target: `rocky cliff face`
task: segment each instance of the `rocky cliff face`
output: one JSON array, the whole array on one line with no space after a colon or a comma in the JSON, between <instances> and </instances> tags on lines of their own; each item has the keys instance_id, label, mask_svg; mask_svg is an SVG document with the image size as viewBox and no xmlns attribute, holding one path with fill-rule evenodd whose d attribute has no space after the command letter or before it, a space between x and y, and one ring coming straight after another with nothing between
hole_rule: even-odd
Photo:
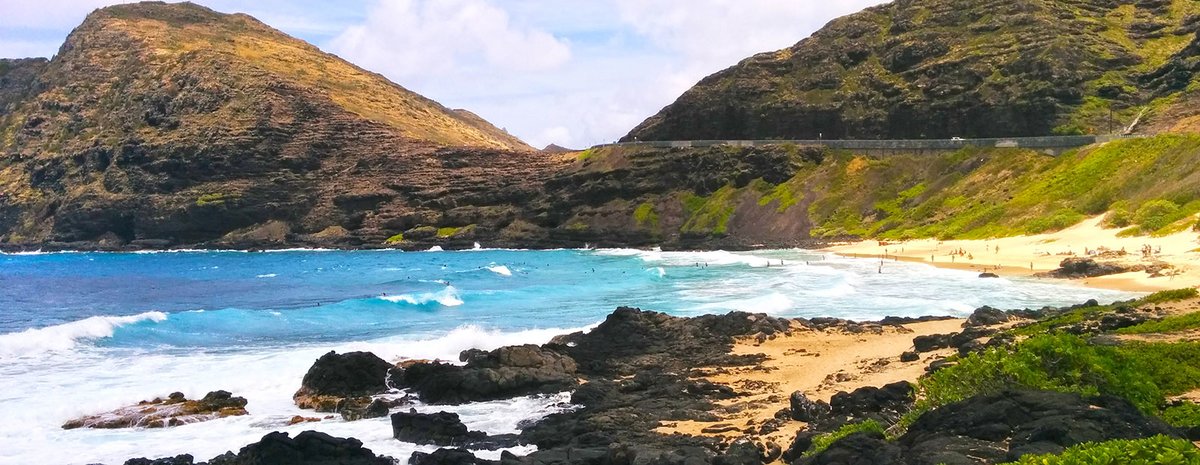
<instances>
[{"instance_id":1,"label":"rocky cliff face","mask_svg":"<svg viewBox=\"0 0 1200 465\"><path fill-rule=\"evenodd\" d=\"M1105 133L1119 130L1139 119L1153 122L1155 129L1186 129L1191 126L1176 127L1179 119L1197 114L1190 103L1196 74L1200 4L1191 0L899 0L833 21L812 36L787 49L756 55L699 82L672 104L634 129L624 140L915 138L994 137L1067 133Z\"/></svg>"}]
</instances>

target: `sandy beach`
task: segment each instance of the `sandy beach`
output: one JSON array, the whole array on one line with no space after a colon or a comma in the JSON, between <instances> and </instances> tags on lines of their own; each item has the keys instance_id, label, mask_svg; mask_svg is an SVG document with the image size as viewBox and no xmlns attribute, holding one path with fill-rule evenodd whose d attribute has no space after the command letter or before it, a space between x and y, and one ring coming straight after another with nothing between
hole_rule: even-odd
<instances>
[{"instance_id":1,"label":"sandy beach","mask_svg":"<svg viewBox=\"0 0 1200 465\"><path fill-rule=\"evenodd\" d=\"M779 430L761 435L756 433L761 425L789 406L789 394L801 390L809 399L829 401L836 392L849 391L866 386L880 386L902 380L916 381L931 360L954 353L954 348L922 353L919 361L901 362L898 356L912 348L912 339L920 335L943 334L961 331L963 319L949 319L901 326L884 326L875 331L854 333L839 329L816 330L794 327L790 335L783 335L760 342L754 338L744 338L737 341L732 350L733 354L766 354L769 358L759 366L716 370L704 376L712 382L732 386L738 391L748 394L720 402L715 412L722 418L715 422L680 421L664 423L657 431L666 434L680 434L714 436L731 439L746 436L765 442L769 441L786 447L805 423L793 421L785 422Z\"/></svg>"},{"instance_id":2,"label":"sandy beach","mask_svg":"<svg viewBox=\"0 0 1200 465\"><path fill-rule=\"evenodd\" d=\"M1064 258L1088 256L1102 262L1114 262L1126 265L1166 265L1170 267L1156 274L1141 271L1077 280L1080 284L1092 287L1140 292L1152 292L1200 285L1200 242L1196 233L1190 230L1163 237L1118 237L1119 229L1102 228L1103 217L1094 217L1072 227L1052 233L985 240L946 240L927 239L896 242L864 241L828 247L822 250L848 256L882 258L885 273L887 261L899 260L924 263L942 267L994 273L1003 276L1027 276L1056 269ZM1143 255L1144 247L1152 253Z\"/></svg>"},{"instance_id":3,"label":"sandy beach","mask_svg":"<svg viewBox=\"0 0 1200 465\"><path fill-rule=\"evenodd\" d=\"M915 336L959 332L964 320L950 319L854 333L839 329L817 330L794 327L791 334L763 341L750 338L739 340L732 349L734 354L767 354L768 360L756 367L716 370L704 375L710 381L730 385L745 395L721 402L716 412L721 419L713 422L664 422L657 431L664 433L722 437L728 440L745 437L786 446L805 424L793 421L785 422L779 430L765 433L760 427L789 406L788 395L798 390L811 399L828 401L835 393L867 386L880 386L900 380L917 381L930 361L954 353L953 348L924 353L918 361L900 362L899 355L910 349ZM1064 258L1085 256L1127 266L1167 266L1156 275L1141 271L1077 280L1079 284L1091 287L1143 292L1200 286L1200 243L1195 232L1189 231L1163 237L1116 237L1119 230L1102 228L1102 218L1096 217L1064 230L1047 234L987 240L916 240L900 242L865 241L828 247L822 250L847 256L881 258L886 273L888 261L920 262L942 267L1024 277L1057 269ZM1162 307L1161 311L1171 314L1197 311L1196 301Z\"/></svg>"}]
</instances>

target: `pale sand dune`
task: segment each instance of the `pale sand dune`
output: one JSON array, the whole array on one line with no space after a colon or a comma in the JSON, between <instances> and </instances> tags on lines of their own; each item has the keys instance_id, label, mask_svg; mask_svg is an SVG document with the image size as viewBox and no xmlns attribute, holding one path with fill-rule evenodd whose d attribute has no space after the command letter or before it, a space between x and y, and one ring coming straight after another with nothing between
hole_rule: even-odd
<instances>
[{"instance_id":1,"label":"pale sand dune","mask_svg":"<svg viewBox=\"0 0 1200 465\"><path fill-rule=\"evenodd\" d=\"M953 319L907 325L903 327L884 327L882 333L849 333L842 330L825 330L793 329L791 336L781 336L759 343L753 338L738 340L732 352L736 354L767 354L768 360L758 366L715 371L705 377L712 382L729 385L745 395L721 402L715 412L722 420L714 422L681 421L664 423L657 431L667 434L679 434L717 436L731 439L746 436L762 441L772 441L786 449L804 423L788 420L778 431L761 436L755 433L763 422L772 418L778 411L789 407L789 395L795 391L802 391L811 399L828 401L838 391L851 391L862 386L879 386L901 380L916 381L932 358L953 353L952 349L922 354L918 362L899 362L900 353L911 349L913 337L920 335L960 332L963 319ZM714 427L728 431L704 434L704 429ZM842 380L837 382L839 372Z\"/></svg>"},{"instance_id":2,"label":"pale sand dune","mask_svg":"<svg viewBox=\"0 0 1200 465\"><path fill-rule=\"evenodd\" d=\"M1144 272L1133 272L1080 280L1083 285L1101 288L1145 292L1200 286L1200 244L1197 233L1191 230L1164 237L1117 237L1118 229L1101 228L1103 217L1094 217L1070 228L1053 233L986 240L956 240L942 241L931 239L884 243L877 241L865 241L828 247L822 250L848 256L879 257L926 263L941 267L993 272L1003 276L1026 276L1058 268L1060 262L1071 255L1084 256L1086 250L1106 249L1115 252L1124 250L1128 253L1120 258L1097 258L1101 261L1113 260L1128 264L1144 264L1162 261L1174 267L1165 276L1153 277ZM1145 259L1140 252L1147 243L1157 253ZM971 256L956 256L951 253L961 249Z\"/></svg>"}]
</instances>

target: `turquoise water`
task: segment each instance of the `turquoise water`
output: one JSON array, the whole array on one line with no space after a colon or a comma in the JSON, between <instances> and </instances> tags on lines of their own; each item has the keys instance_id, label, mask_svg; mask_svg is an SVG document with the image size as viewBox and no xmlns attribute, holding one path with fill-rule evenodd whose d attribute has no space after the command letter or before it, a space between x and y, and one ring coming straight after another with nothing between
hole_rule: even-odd
<instances>
[{"instance_id":1,"label":"turquoise water","mask_svg":"<svg viewBox=\"0 0 1200 465\"><path fill-rule=\"evenodd\" d=\"M1033 280L977 278L974 274L913 264L853 259L795 250L746 253L613 250L504 251L477 250L457 252L340 251L198 252L135 254L76 253L0 255L0 377L4 382L0 403L10 420L0 424L0 463L118 463L131 456L189 453L206 458L253 441L272 430L316 429L360 438L378 452L404 457L421 447L392 440L385 419L349 423L338 420L287 428L280 425L291 415L306 413L291 406L291 396L312 359L329 350L371 350L386 358L455 358L460 350L548 340L551 336L592 326L620 304L686 315L744 310L785 316L877 319L884 316L963 315L981 305L1016 308L1077 303L1092 297L1107 302L1133 295ZM58 425L74 416L98 412L178 390L195 397L217 388L250 398L250 415L165 430L62 431ZM549 413L564 396L458 407L471 427L495 433L514 431L518 421Z\"/></svg>"}]
</instances>

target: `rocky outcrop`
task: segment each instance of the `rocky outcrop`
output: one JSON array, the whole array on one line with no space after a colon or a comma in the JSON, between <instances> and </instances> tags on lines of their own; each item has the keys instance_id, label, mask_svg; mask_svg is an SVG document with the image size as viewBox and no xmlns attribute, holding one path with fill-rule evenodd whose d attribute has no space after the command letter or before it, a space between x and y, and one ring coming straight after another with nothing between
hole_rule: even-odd
<instances>
[{"instance_id":1,"label":"rocky outcrop","mask_svg":"<svg viewBox=\"0 0 1200 465\"><path fill-rule=\"evenodd\" d=\"M456 413L440 412L429 414L418 413L414 410L409 412L399 412L391 415L393 437L400 441L418 444L429 444L443 446L464 447L472 449L496 449L516 446L518 442L516 435L508 435L490 436L483 432L469 430L461 421Z\"/></svg>"},{"instance_id":2,"label":"rocky outcrop","mask_svg":"<svg viewBox=\"0 0 1200 465\"><path fill-rule=\"evenodd\" d=\"M572 389L577 383L575 361L568 356L533 345L523 345L499 348L490 352L475 350L464 351L459 358L467 364L461 366L437 362L421 362L395 368L391 371L390 378L392 385L418 394L422 401L429 403L450 404L508 398L540 393L552 393Z\"/></svg>"},{"instance_id":3,"label":"rocky outcrop","mask_svg":"<svg viewBox=\"0 0 1200 465\"><path fill-rule=\"evenodd\" d=\"M1012 318L1007 312L987 306L975 309L965 322L965 326L990 326L1002 324L1011 320Z\"/></svg>"},{"instance_id":4,"label":"rocky outcrop","mask_svg":"<svg viewBox=\"0 0 1200 465\"><path fill-rule=\"evenodd\" d=\"M276 432L268 433L258 442L245 446L236 454L229 452L213 458L207 462L193 463L192 455L184 455L168 458L155 459L137 458L126 461L124 465L256 465L277 464L300 465L394 465L396 460L385 456L377 456L369 449L362 447L362 442L352 438L337 438L324 433L313 431L304 431L291 438L288 433Z\"/></svg>"},{"instance_id":5,"label":"rocky outcrop","mask_svg":"<svg viewBox=\"0 0 1200 465\"><path fill-rule=\"evenodd\" d=\"M157 398L97 415L90 415L68 421L61 427L65 429L86 428L111 429L136 427L153 428L172 427L201 422L232 416L246 415L247 400L242 397L233 397L230 392L220 390L207 393L204 397L198 400L188 400L182 393L174 392L165 399Z\"/></svg>"},{"instance_id":6,"label":"rocky outcrop","mask_svg":"<svg viewBox=\"0 0 1200 465\"><path fill-rule=\"evenodd\" d=\"M837 19L792 47L751 57L702 80L661 111L635 128L621 141L789 139L924 139L928 138L1037 136L1074 132L1099 134L1119 131L1134 121L1143 105L1166 95L1187 96L1187 83L1194 79L1197 68L1190 65L1200 48L1189 15L1163 16L1171 2L1135 2L1130 0L1034 1L1012 2L896 1ZM1136 28L1149 23L1161 26L1151 37ZM1164 112L1164 116L1177 118L1196 115L1192 112ZM1107 21L1117 14L1128 14L1129 23ZM1169 107L1187 109L1190 104L1182 102ZM1093 110L1098 106L1115 112Z\"/></svg>"},{"instance_id":7,"label":"rocky outcrop","mask_svg":"<svg viewBox=\"0 0 1200 465\"><path fill-rule=\"evenodd\" d=\"M1095 277L1123 273L1129 270L1125 267L1119 264L1099 262L1090 258L1071 257L1061 261L1058 269L1044 273L1040 273L1036 276L1069 279L1077 279Z\"/></svg>"},{"instance_id":8,"label":"rocky outcrop","mask_svg":"<svg viewBox=\"0 0 1200 465\"><path fill-rule=\"evenodd\" d=\"M644 311L636 308L620 307L606 317L605 321L592 330L554 338L547 346L571 356L584 373L612 375L620 374L631 375L647 370L662 370L685 369L715 365L735 366L749 364L759 360L758 356L737 356L728 354L736 337L760 335L766 337L790 332L791 321L762 314L734 312L724 315L706 315L689 318L674 317L663 313Z\"/></svg>"},{"instance_id":9,"label":"rocky outcrop","mask_svg":"<svg viewBox=\"0 0 1200 465\"><path fill-rule=\"evenodd\" d=\"M1116 439L1137 439L1160 435L1178 437L1179 433L1160 420L1143 415L1127 401L1112 397L1085 398L1078 395L1041 391L1007 391L1002 393L978 396L925 413L912 424L906 433L894 442L887 442L878 434L855 434L837 441L824 452L798 460L798 464L858 463L919 465L932 464L989 464L1013 461L1026 454L1058 453L1072 445Z\"/></svg>"},{"instance_id":10,"label":"rocky outcrop","mask_svg":"<svg viewBox=\"0 0 1200 465\"><path fill-rule=\"evenodd\" d=\"M341 354L331 351L315 361L303 378L300 389L293 396L298 407L310 408L320 412L336 412L344 410L364 410L372 404L371 396L386 392L388 388L386 381L391 364L368 352L352 352Z\"/></svg>"},{"instance_id":11,"label":"rocky outcrop","mask_svg":"<svg viewBox=\"0 0 1200 465\"><path fill-rule=\"evenodd\" d=\"M859 421L870 419L886 424L894 423L912 408L916 393L913 384L906 381L900 381L880 387L867 386L856 389L851 392L840 392L833 395L829 403L833 415L848 417Z\"/></svg>"}]
</instances>

